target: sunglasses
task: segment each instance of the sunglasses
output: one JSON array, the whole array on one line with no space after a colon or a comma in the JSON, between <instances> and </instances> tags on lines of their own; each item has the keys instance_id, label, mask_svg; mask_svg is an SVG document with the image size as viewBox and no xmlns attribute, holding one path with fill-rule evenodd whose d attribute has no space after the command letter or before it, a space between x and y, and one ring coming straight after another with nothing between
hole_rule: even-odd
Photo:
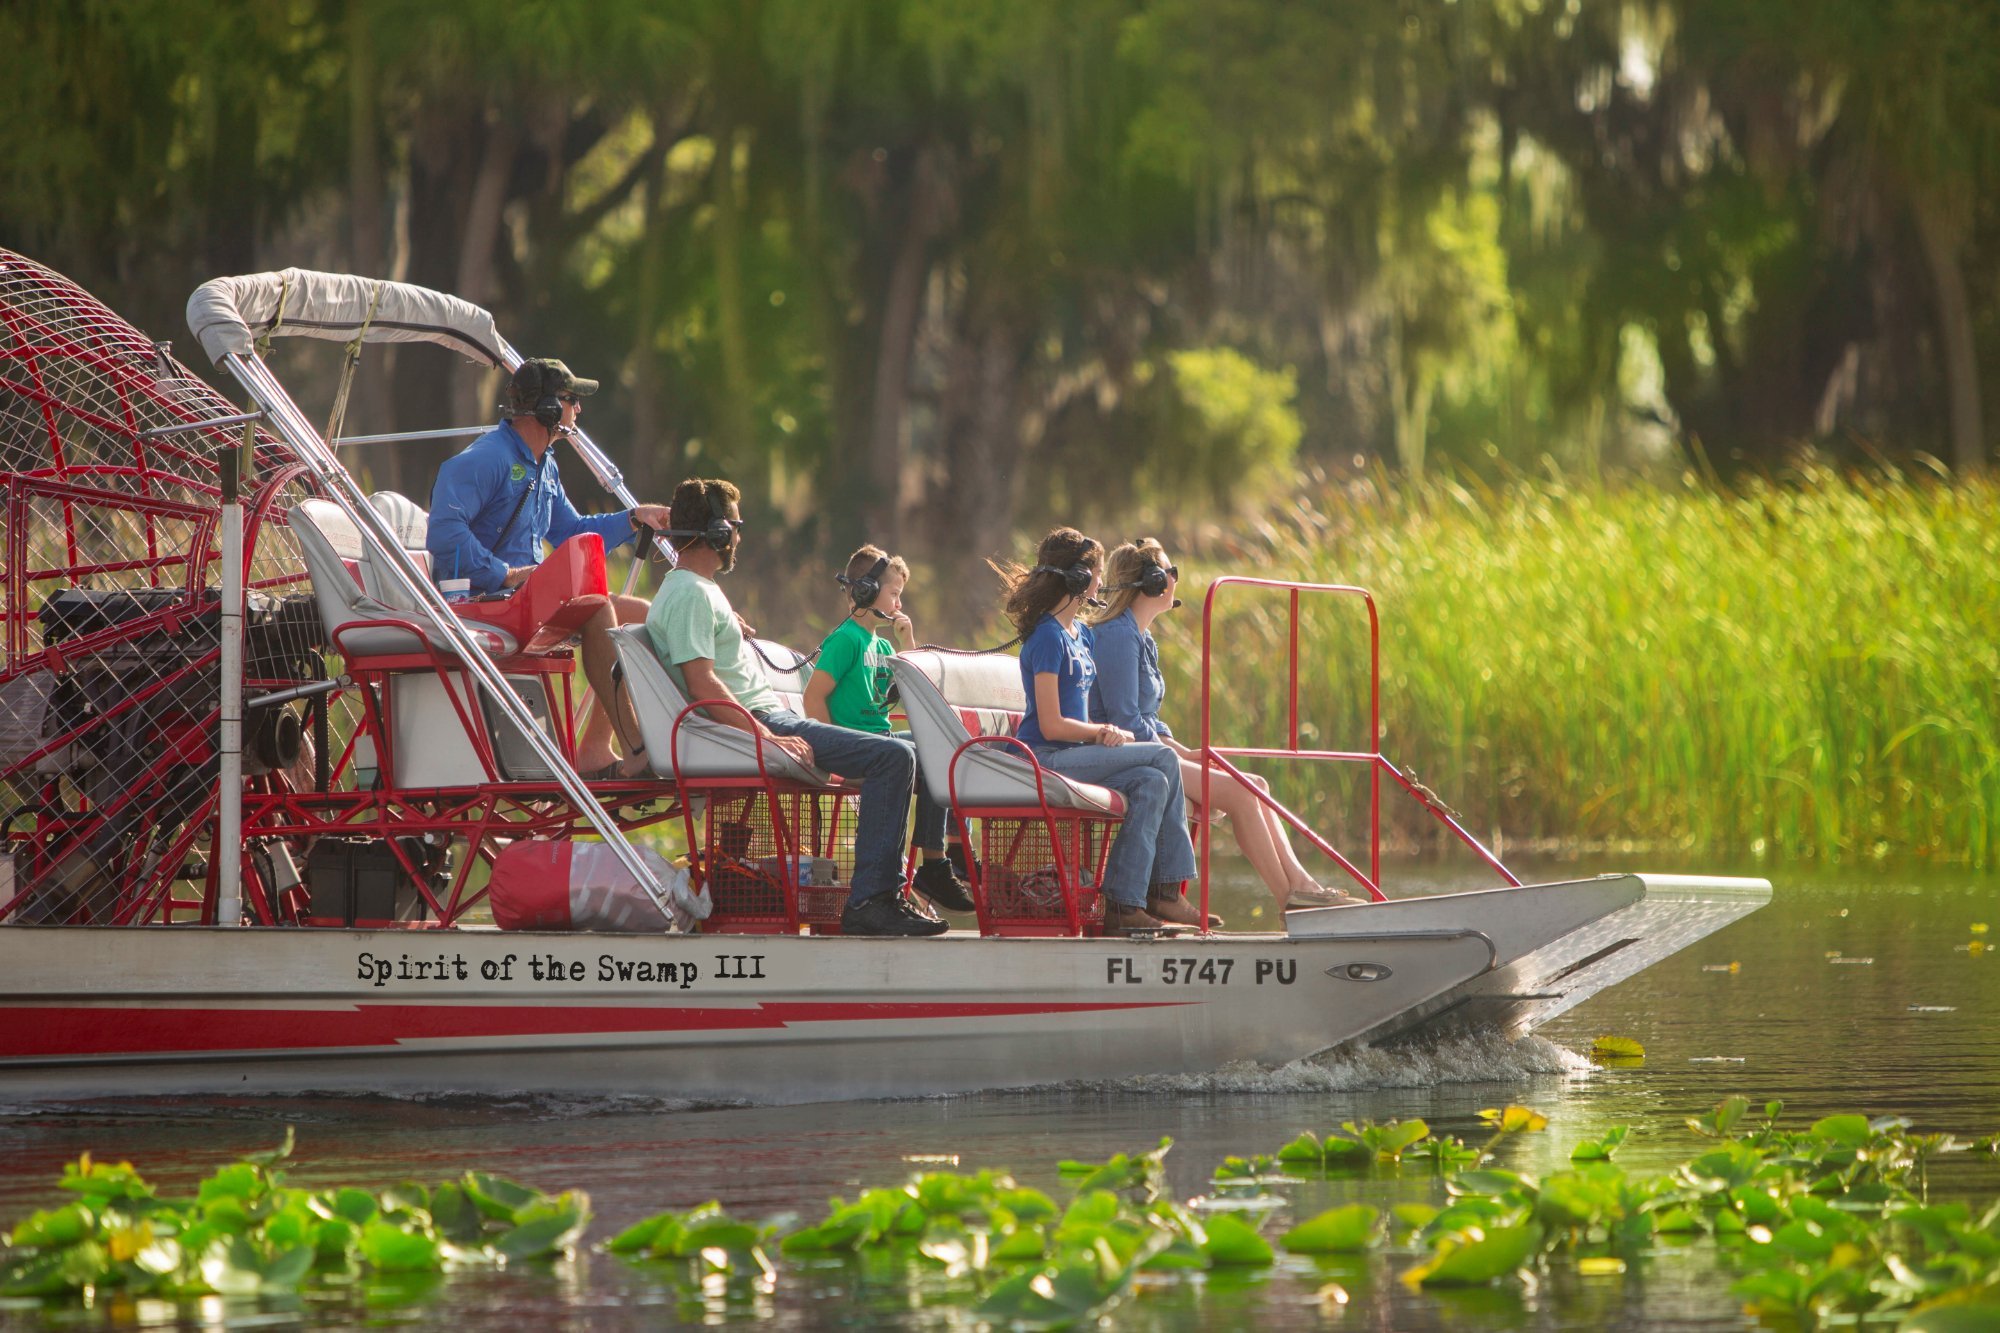
<instances>
[{"instance_id":1,"label":"sunglasses","mask_svg":"<svg viewBox=\"0 0 2000 1333\"><path fill-rule=\"evenodd\" d=\"M558 396L562 403L571 406L580 406L581 402L580 396L573 394L563 394Z\"/></svg>"},{"instance_id":2,"label":"sunglasses","mask_svg":"<svg viewBox=\"0 0 2000 1333\"><path fill-rule=\"evenodd\" d=\"M1167 575L1170 579L1178 580L1180 573L1177 564L1170 564L1164 567Z\"/></svg>"}]
</instances>

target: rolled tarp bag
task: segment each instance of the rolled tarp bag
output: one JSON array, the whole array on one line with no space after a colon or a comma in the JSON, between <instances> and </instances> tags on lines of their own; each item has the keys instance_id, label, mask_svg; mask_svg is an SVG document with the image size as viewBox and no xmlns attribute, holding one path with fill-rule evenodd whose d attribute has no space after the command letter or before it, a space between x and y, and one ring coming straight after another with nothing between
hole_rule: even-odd
<instances>
[{"instance_id":1,"label":"rolled tarp bag","mask_svg":"<svg viewBox=\"0 0 2000 1333\"><path fill-rule=\"evenodd\" d=\"M710 914L713 905L705 889L696 890L687 871L647 847L634 848L666 892L671 911L670 920L607 844L548 840L520 840L504 848L494 862L487 893L495 922L502 930L591 931L635 933L687 932Z\"/></svg>"}]
</instances>

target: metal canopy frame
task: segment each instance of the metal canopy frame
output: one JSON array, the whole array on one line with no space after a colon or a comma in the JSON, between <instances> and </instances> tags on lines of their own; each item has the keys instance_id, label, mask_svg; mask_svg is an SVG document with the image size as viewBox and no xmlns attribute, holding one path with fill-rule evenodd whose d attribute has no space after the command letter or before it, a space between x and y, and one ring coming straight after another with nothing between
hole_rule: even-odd
<instances>
[{"instance_id":1,"label":"metal canopy frame","mask_svg":"<svg viewBox=\"0 0 2000 1333\"><path fill-rule=\"evenodd\" d=\"M671 921L673 915L664 889L609 812L601 806L551 737L545 732L475 636L458 618L442 595L410 558L398 538L268 366L253 354L229 352L221 363L265 413L269 424L323 488L328 497L345 512L403 590L430 614L441 636L488 693L490 699L512 721L569 799ZM631 501L620 471L580 432L572 438L599 481L629 505ZM503 367L510 371L521 362L518 353L502 342ZM241 788L222 797L241 802Z\"/></svg>"}]
</instances>

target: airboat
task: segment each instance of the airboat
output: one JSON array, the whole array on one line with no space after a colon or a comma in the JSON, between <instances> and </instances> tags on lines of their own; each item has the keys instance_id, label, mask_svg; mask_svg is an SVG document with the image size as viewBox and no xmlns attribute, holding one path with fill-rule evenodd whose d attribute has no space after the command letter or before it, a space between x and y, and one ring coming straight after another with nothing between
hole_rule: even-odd
<instances>
[{"instance_id":1,"label":"airboat","mask_svg":"<svg viewBox=\"0 0 2000 1333\"><path fill-rule=\"evenodd\" d=\"M1202 743L1220 769L1257 755L1361 766L1369 792L1368 849L1357 865L1282 806L1283 817L1362 886L1366 903L1287 913L1282 932L1103 937L1093 881L1122 810L1116 794L1045 773L1009 734L1023 702L1013 658L977 653L909 653L894 668L926 779L964 822L972 845L977 925L920 941L841 938L837 925L853 854L854 793L683 700L636 628L618 631L619 674L645 734L650 773L586 782L573 764L581 698L570 634L609 594L601 541L577 537L506 602L447 602L426 565L419 505L364 489L342 459L348 447L485 430L343 437L340 408L363 348L392 341L510 371L521 359L478 306L413 285L297 270L213 280L189 300L192 334L246 401L235 403L75 284L22 255L0 254L0 1096L20 1102L154 1094L539 1093L772 1103L926 1094L1296 1061L1340 1047L1471 1029L1520 1034L1757 909L1771 894L1766 881L1632 874L1525 885L1381 752L1378 609L1365 590L1254 579L1218 579L1203 604ZM1232 750L1211 737L1207 636L1219 597L1281 597L1292 618L1288 744ZM1306 598L1349 598L1368 615L1373 732L1366 750L1306 748L1297 717L1300 604ZM1380 885L1383 798L1416 799L1493 872L1493 887L1390 899ZM272 341L294 335L346 344L333 421L317 428L275 375ZM610 497L635 501L608 455L580 432L569 443ZM686 857L670 864L653 835L677 826ZM1206 903L1210 861L1204 824L1199 895Z\"/></svg>"}]
</instances>

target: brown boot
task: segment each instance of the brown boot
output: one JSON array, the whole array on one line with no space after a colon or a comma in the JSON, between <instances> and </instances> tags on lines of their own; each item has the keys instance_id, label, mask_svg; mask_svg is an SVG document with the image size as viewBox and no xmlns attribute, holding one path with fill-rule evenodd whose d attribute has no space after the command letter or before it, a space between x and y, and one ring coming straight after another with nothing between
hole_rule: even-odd
<instances>
[{"instance_id":1,"label":"brown boot","mask_svg":"<svg viewBox=\"0 0 2000 1333\"><path fill-rule=\"evenodd\" d=\"M1113 936L1170 931L1169 927L1142 908L1123 905L1107 898L1102 929L1104 935Z\"/></svg>"},{"instance_id":2,"label":"brown boot","mask_svg":"<svg viewBox=\"0 0 2000 1333\"><path fill-rule=\"evenodd\" d=\"M1186 898L1178 885L1156 886L1148 896L1147 910L1150 914L1163 921L1179 925L1202 928L1202 917L1197 907ZM1224 925L1223 918L1211 913L1207 918L1206 930L1218 930Z\"/></svg>"}]
</instances>

